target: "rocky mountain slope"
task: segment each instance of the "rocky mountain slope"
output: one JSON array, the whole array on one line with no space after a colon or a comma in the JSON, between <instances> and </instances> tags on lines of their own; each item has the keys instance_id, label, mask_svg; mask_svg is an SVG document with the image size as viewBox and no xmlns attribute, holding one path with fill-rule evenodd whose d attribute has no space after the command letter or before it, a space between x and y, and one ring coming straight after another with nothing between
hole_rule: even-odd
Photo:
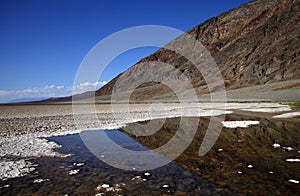
<instances>
[{"instance_id":1,"label":"rocky mountain slope","mask_svg":"<svg viewBox=\"0 0 300 196\"><path fill-rule=\"evenodd\" d=\"M300 90L300 38L300 15L300 0L256 0L213 18L195 27L186 33L202 43L210 53L214 59L223 77L226 90L238 93L237 89L251 88L260 85L266 85L267 87L261 91L266 91L270 90L275 91L284 90L293 90L294 94L298 95L296 92ZM193 88L200 95L209 93L206 82L202 74L187 59L173 51L162 48L145 58L112 80L96 92L97 99L102 100L107 100L112 92L118 80L122 79L122 83L126 85L129 89L122 88L124 92L134 87L134 82L133 77L151 71L145 69L145 63L152 61L156 61L169 64L185 75L191 83ZM158 82L148 82L136 88L131 96L132 100L177 99L173 91L165 85ZM275 86L279 82L285 82L284 85ZM167 76L170 72L160 72ZM291 85L288 81L293 81ZM213 77L212 73L209 77ZM158 70L162 69L157 67Z\"/></svg>"}]
</instances>

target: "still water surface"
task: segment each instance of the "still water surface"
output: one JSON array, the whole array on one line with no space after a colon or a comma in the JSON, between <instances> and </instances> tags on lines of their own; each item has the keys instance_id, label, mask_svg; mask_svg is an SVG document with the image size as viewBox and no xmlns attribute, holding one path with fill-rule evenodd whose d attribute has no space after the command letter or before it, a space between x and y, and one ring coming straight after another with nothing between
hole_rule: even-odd
<instances>
[{"instance_id":1,"label":"still water surface","mask_svg":"<svg viewBox=\"0 0 300 196\"><path fill-rule=\"evenodd\" d=\"M93 195L100 193L105 193L105 195L135 195L186 194L196 195L201 194L216 194L225 193L221 188L205 181L176 165L172 163L157 169L148 171L128 171L115 168L101 161L90 152L84 144L78 134L65 136L48 138L51 140L63 146L56 151L66 154L72 154L72 156L64 158L54 157L43 157L29 160L39 165L35 171L24 177L10 179L6 181L0 182L1 187L7 184L11 186L0 189L1 195ZM118 130L104 131L113 141L125 148L132 150L149 150L124 133Z\"/></svg>"}]
</instances>

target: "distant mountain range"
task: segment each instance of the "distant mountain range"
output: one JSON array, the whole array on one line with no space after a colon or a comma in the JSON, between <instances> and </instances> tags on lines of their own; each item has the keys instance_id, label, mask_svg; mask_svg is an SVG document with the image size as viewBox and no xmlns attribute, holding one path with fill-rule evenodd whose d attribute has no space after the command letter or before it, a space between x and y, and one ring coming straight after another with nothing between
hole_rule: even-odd
<instances>
[{"instance_id":1,"label":"distant mountain range","mask_svg":"<svg viewBox=\"0 0 300 196\"><path fill-rule=\"evenodd\" d=\"M195 27L186 33L202 43L210 53L214 59L223 77L224 82L229 100L239 101L243 100L247 101L251 100L288 101L300 100L300 10L300 0L256 0L215 17ZM122 73L94 93L97 101L109 101L116 82L121 79L123 84L128 87L119 92L119 100L122 100L122 93L124 93L134 86L134 76L144 74L152 71L146 69L145 63L152 61L156 61L169 64L185 75L189 80L200 99L209 99L209 93L205 79L188 60L180 55L165 48L162 48L145 58ZM168 100L172 101L177 100L176 94L169 88L165 85L158 82L149 82L139 86L132 94L130 98L134 101ZM61 101L70 101L71 97L67 97L54 100L50 102ZM86 98L91 97L89 93L80 96L80 98ZM167 76L172 73L167 72L163 72L163 77ZM207 77L214 77L213 73ZM176 44L177 38L172 42ZM162 68L156 67L157 71ZM191 89L184 89L188 91Z\"/></svg>"},{"instance_id":2,"label":"distant mountain range","mask_svg":"<svg viewBox=\"0 0 300 196\"><path fill-rule=\"evenodd\" d=\"M36 101L45 100L49 98L47 97L37 97L33 98L25 98L15 99L8 102L11 103L19 103L28 102L32 102Z\"/></svg>"}]
</instances>

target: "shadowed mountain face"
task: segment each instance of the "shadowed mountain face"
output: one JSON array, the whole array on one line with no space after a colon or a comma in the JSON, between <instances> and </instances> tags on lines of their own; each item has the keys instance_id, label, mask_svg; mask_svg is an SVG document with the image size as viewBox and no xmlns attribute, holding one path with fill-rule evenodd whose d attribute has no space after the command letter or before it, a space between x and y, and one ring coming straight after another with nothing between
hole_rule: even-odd
<instances>
[{"instance_id":1,"label":"shadowed mountain face","mask_svg":"<svg viewBox=\"0 0 300 196\"><path fill-rule=\"evenodd\" d=\"M274 87L273 91L298 88L300 87L300 69L299 42L300 16L300 0L257 0L222 14L203 23L187 32L191 37L201 42L206 48L214 59L223 77L226 91L259 85L272 84L284 81L298 81L291 84L287 83L282 87ZM166 48L162 48L142 60L115 78L96 92L96 96L101 97L98 99L108 99L109 95L112 93L117 81L127 86L121 89L118 93L127 91L135 86L133 77L137 75L155 74L156 72L145 68L147 63L153 61L164 63L172 66L187 78L198 95L206 94L210 92L204 78L214 77L214 73L205 73L199 72L193 64L183 56ZM134 88L135 89L131 95L131 99L136 100L159 99L174 99L176 96L172 90L163 85L158 82L149 82ZM172 73L157 66L152 70L158 70L160 77L167 77ZM184 44L180 39L176 39L168 45L176 45ZM189 89L183 85L183 89L188 91ZM217 87L212 91L218 91Z\"/></svg>"}]
</instances>

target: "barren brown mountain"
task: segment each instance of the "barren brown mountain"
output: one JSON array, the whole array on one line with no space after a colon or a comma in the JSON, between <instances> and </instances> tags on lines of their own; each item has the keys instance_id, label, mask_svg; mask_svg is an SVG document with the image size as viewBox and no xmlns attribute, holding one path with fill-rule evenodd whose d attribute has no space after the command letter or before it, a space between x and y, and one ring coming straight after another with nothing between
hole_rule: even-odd
<instances>
[{"instance_id":1,"label":"barren brown mountain","mask_svg":"<svg viewBox=\"0 0 300 196\"><path fill-rule=\"evenodd\" d=\"M202 43L211 54L220 70L223 77L226 88L229 98L236 99L254 99L287 100L300 98L300 59L299 55L300 49L300 30L300 0L257 0L222 14L207 21L195 27L189 31L187 33ZM162 48L145 58L112 80L96 92L96 96L101 100L108 99L117 80L122 77L122 82L130 88L134 81L130 79L135 75L151 71L143 69L141 62L157 61L169 64L181 71L189 79L199 96L209 93L206 83L202 76L188 60L176 53L164 48ZM169 88L164 85L153 82L144 84L134 91L131 97L135 100L168 99L174 99L174 95Z\"/></svg>"}]
</instances>

